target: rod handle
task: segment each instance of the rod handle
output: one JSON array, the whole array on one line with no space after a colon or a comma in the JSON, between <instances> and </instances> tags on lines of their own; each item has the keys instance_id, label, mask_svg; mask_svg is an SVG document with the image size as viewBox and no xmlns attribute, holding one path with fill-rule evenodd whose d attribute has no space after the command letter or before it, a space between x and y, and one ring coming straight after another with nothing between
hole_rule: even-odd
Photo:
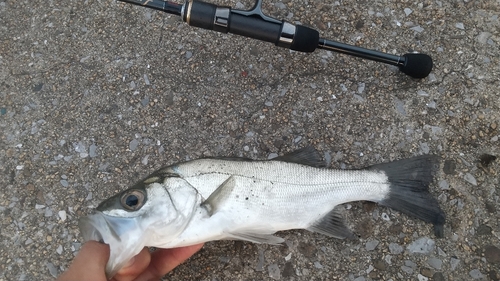
<instances>
[{"instance_id":1,"label":"rod handle","mask_svg":"<svg viewBox=\"0 0 500 281\"><path fill-rule=\"evenodd\" d=\"M247 11L234 10L229 7L218 6L213 4L199 1L190 1L185 4L184 9L183 20L191 26L212 30L224 33L230 33L272 43L278 46L283 47L302 52L312 52L317 48L319 40L319 32L311 28L300 25L295 25L263 15L260 9L260 5L256 5L253 10Z\"/></svg>"}]
</instances>

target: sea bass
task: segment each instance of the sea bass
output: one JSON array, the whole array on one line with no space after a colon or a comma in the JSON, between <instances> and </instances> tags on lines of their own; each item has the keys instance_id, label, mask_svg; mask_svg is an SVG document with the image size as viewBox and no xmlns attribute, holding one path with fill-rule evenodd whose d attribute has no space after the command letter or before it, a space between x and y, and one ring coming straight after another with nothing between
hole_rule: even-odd
<instances>
[{"instance_id":1,"label":"sea bass","mask_svg":"<svg viewBox=\"0 0 500 281\"><path fill-rule=\"evenodd\" d=\"M115 195L101 203L93 214L80 220L80 229L85 241L92 240L103 241L110 245L110 258L107 265L107 274L110 278L131 258L145 246L161 248L181 247L214 240L235 239L259 243L280 244L283 239L273 235L277 231L293 229L304 229L337 238L352 238L356 237L344 224L336 206L351 201L373 201L435 225L435 235L442 236L445 216L438 203L428 190L438 166L436 156L426 155L372 166L359 170L338 170L322 168L323 162L314 148L305 148L287 155L264 161L235 158L206 158L171 165L160 169L128 189Z\"/></svg>"}]
</instances>

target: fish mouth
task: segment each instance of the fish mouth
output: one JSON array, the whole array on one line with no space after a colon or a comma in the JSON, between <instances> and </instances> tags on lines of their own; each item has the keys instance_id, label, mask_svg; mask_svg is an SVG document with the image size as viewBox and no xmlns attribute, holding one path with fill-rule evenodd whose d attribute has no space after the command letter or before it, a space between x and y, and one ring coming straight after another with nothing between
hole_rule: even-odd
<instances>
[{"instance_id":1,"label":"fish mouth","mask_svg":"<svg viewBox=\"0 0 500 281\"><path fill-rule=\"evenodd\" d=\"M80 232L85 242L90 241L98 241L109 245L110 249L110 256L106 268L106 274L108 278L112 278L130 259L141 251L147 241L147 237L144 237L146 232L141 227L139 217L123 218L110 216L98 211L79 220L79 224Z\"/></svg>"}]
</instances>

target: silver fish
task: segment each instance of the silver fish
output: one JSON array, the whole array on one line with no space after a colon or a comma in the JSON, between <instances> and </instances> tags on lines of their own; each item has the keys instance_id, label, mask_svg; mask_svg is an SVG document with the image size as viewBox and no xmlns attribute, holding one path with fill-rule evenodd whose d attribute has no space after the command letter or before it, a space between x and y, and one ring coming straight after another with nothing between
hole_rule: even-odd
<instances>
[{"instance_id":1,"label":"silver fish","mask_svg":"<svg viewBox=\"0 0 500 281\"><path fill-rule=\"evenodd\" d=\"M232 158L200 159L176 164L160 169L130 188L102 202L93 214L80 220L80 229L84 240L100 240L110 245L110 258L107 265L107 273L110 278L131 258L145 246L168 248L186 246L208 241L224 239L237 239L259 243L280 244L283 239L273 235L277 231L293 229L305 229L338 238L352 238L356 237L344 224L340 214L334 209L337 205L353 201L372 201L434 224L436 236L442 236L445 217L436 200L427 190L437 169L437 157L426 155L372 166L359 170L337 170L321 168L323 164L318 153L313 148L306 148L268 161Z\"/></svg>"}]
</instances>

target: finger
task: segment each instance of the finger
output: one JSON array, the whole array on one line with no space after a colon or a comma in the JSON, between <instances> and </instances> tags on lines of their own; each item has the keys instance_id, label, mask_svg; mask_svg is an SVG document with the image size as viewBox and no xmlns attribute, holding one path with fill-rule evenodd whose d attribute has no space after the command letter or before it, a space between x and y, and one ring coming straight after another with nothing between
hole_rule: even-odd
<instances>
[{"instance_id":1,"label":"finger","mask_svg":"<svg viewBox=\"0 0 500 281\"><path fill-rule=\"evenodd\" d=\"M150 263L151 259L151 255L148 248L145 247L142 251L131 259L128 264L118 271L116 275L113 278L113 280L118 281L128 281L135 280L141 273L145 271Z\"/></svg>"},{"instance_id":2,"label":"finger","mask_svg":"<svg viewBox=\"0 0 500 281\"><path fill-rule=\"evenodd\" d=\"M186 260L198 251L203 247L203 243L199 244L185 247L168 249L160 249L152 253L151 261L148 267L145 272L138 277L137 280L150 280L155 278L159 278L163 276L172 270L180 264Z\"/></svg>"},{"instance_id":3,"label":"finger","mask_svg":"<svg viewBox=\"0 0 500 281\"><path fill-rule=\"evenodd\" d=\"M60 275L57 281L63 281L78 280L87 281L85 280L94 281L106 281L105 270L106 265L109 258L109 246L95 241L89 241L83 245L67 271Z\"/></svg>"}]
</instances>

